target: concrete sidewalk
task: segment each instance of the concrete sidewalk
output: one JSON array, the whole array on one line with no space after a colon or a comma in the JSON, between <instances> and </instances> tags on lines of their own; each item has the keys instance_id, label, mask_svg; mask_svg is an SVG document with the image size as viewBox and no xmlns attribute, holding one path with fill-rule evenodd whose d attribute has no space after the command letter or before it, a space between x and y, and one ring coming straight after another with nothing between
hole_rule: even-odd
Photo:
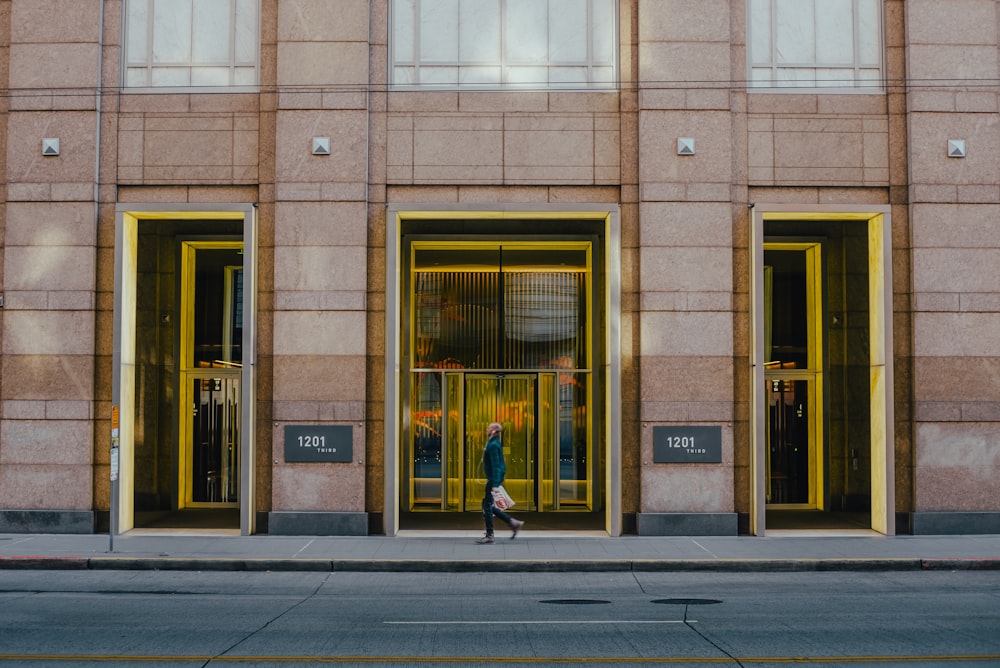
<instances>
[{"instance_id":1,"label":"concrete sidewalk","mask_svg":"<svg viewBox=\"0 0 1000 668\"><path fill-rule=\"evenodd\" d=\"M749 572L843 570L1000 569L1000 535L930 536L882 536L872 532L809 533L805 532L772 533L766 537L609 537L602 532L586 533L532 532L527 528L513 541L507 532L498 532L495 545L475 545L478 532L404 532L394 537L249 536L191 532L133 532L113 538L113 548L108 535L0 534L0 569L156 569L165 570L454 572L463 571L549 572L610 571L718 571Z\"/></svg>"}]
</instances>

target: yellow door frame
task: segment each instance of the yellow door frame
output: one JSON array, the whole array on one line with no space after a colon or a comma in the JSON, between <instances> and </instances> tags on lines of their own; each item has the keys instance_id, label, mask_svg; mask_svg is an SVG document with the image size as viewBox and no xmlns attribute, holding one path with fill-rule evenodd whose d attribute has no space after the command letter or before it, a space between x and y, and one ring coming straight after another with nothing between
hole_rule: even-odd
<instances>
[{"instance_id":1,"label":"yellow door frame","mask_svg":"<svg viewBox=\"0 0 1000 668\"><path fill-rule=\"evenodd\" d=\"M184 239L180 245L180 294L178 387L177 433L178 437L178 476L176 482L180 507L238 507L239 503L194 502L194 481L191 473L194 454L194 447L191 420L192 414L189 409L193 404L191 381L198 379L223 378L239 379L242 373L242 366L226 368L197 368L193 366L194 350L195 301L197 264L196 259L198 250L243 250L243 240L235 241ZM223 315L225 325L231 324L229 309ZM228 289L232 273L227 270L225 277ZM237 460L241 469L245 464L237 454ZM224 328L224 336L230 336L230 329ZM239 405L241 412L244 408L241 395Z\"/></svg>"},{"instance_id":2,"label":"yellow door frame","mask_svg":"<svg viewBox=\"0 0 1000 668\"><path fill-rule=\"evenodd\" d=\"M243 308L247 324L244 328L242 345L244 360L240 381L242 402L240 460L247 464L242 467L240 481L240 529L242 535L251 535L255 529L255 480L254 455L255 433L256 291L257 209L253 204L216 204L169 203L165 204L117 204L115 217L113 342L112 361L112 414L119 414L118 430L111 444L118 446L111 456L113 464L117 459L117 469L112 465L110 498L111 532L115 535L126 532L134 527L136 372L136 338L138 231L140 225L154 225L159 221L193 220L207 221L206 230L210 230L212 220L241 221L244 252L244 285Z\"/></svg>"},{"instance_id":3,"label":"yellow door frame","mask_svg":"<svg viewBox=\"0 0 1000 668\"><path fill-rule=\"evenodd\" d=\"M870 354L869 361L871 421L871 528L886 535L895 535L894 446L894 407L893 402L891 210L889 205L865 206L812 206L756 203L751 206L750 222L751 264L751 353L749 357L750 371L751 468L750 531L755 535L766 536L765 515L765 448L764 343L764 282L763 278L764 222L772 220L801 221L847 221L866 225L868 234Z\"/></svg>"},{"instance_id":4,"label":"yellow door frame","mask_svg":"<svg viewBox=\"0 0 1000 668\"><path fill-rule=\"evenodd\" d=\"M485 206L407 204L388 205L386 213L386 249L385 390L383 524L385 535L395 535L399 529L402 431L400 426L405 418L402 414L401 339L404 294L399 279L402 268L402 233L408 224L424 221L452 221L467 226L472 221L505 220L552 220L556 230L560 221L589 220L601 224L603 257L594 258L595 271L602 271L604 291L596 299L604 312L605 326L601 332L603 336L604 366L599 370L603 379L603 397L593 397L590 401L601 401L605 417L601 434L593 436L605 449L604 488L606 529L611 536L622 534L621 369L622 344L621 297L621 247L620 210L618 204L574 205L569 209L554 207L489 205Z\"/></svg>"},{"instance_id":5,"label":"yellow door frame","mask_svg":"<svg viewBox=\"0 0 1000 668\"><path fill-rule=\"evenodd\" d=\"M807 369L786 370L765 368L765 382L769 380L800 380L809 383L809 404L807 410L808 430L808 485L809 493L807 507L822 510L824 506L825 493L824 486L824 383L823 348L825 344L822 313L823 306L822 247L819 242L764 242L764 251L801 252L805 254L806 268ZM764 321L763 325L766 329L770 324Z\"/></svg>"}]
</instances>

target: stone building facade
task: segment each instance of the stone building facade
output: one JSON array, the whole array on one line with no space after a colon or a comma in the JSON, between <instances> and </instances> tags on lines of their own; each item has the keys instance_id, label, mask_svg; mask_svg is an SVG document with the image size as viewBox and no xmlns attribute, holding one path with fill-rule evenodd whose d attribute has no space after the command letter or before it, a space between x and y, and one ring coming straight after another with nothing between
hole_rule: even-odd
<instances>
[{"instance_id":1,"label":"stone building facade","mask_svg":"<svg viewBox=\"0 0 1000 668\"><path fill-rule=\"evenodd\" d=\"M197 526L253 534L389 534L417 529L462 530L480 526L482 430L493 420L503 423L509 489L534 528L646 535L749 534L815 529L931 534L1000 532L1000 272L1000 160L1000 4L995 0L697 0L0 0L0 262L0 532L93 532Z\"/></svg>"}]
</instances>

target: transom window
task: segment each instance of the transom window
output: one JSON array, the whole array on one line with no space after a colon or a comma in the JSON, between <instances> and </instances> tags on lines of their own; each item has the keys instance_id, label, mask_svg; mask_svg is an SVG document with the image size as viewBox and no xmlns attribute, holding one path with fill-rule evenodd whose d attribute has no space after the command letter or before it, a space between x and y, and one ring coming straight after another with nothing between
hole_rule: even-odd
<instances>
[{"instance_id":1,"label":"transom window","mask_svg":"<svg viewBox=\"0 0 1000 668\"><path fill-rule=\"evenodd\" d=\"M749 88L821 88L882 89L883 50L882 0L749 0L748 32L749 58Z\"/></svg>"},{"instance_id":2,"label":"transom window","mask_svg":"<svg viewBox=\"0 0 1000 668\"><path fill-rule=\"evenodd\" d=\"M129 87L146 87L255 86L257 81L259 42L259 0L125 0L125 23L124 86Z\"/></svg>"},{"instance_id":3,"label":"transom window","mask_svg":"<svg viewBox=\"0 0 1000 668\"><path fill-rule=\"evenodd\" d=\"M391 79L395 86L498 89L504 88L614 88L617 80L616 53L616 0L391 0Z\"/></svg>"}]
</instances>

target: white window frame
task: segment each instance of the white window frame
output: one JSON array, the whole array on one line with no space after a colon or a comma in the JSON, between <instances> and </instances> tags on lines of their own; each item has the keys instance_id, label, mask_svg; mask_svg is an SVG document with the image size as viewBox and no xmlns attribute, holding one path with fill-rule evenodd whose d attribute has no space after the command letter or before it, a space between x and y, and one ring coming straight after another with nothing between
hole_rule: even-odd
<instances>
[{"instance_id":1,"label":"white window frame","mask_svg":"<svg viewBox=\"0 0 1000 668\"><path fill-rule=\"evenodd\" d=\"M260 0L220 0L228 3L229 28L228 41L228 57L224 60L210 60L196 61L191 53L197 39L195 20L192 13L187 57L168 61L159 58L154 54L156 31L154 23L154 8L157 3L177 4L178 0L124 0L122 4L122 50L121 83L123 90L153 92L168 90L172 92L185 91L207 92L241 90L256 91L259 85L260 35ZM208 70L228 70L227 82L191 83L198 73ZM170 69L176 72L187 71L186 83L157 81L157 72ZM236 13L239 4L245 10L248 4L253 13L251 24L238 24ZM143 25L134 25L130 18L130 9L140 6L145 7L145 21ZM239 57L237 44L241 39L253 56ZM142 28L146 34L138 40L129 32ZM193 7L198 0L182 0ZM136 82L136 76L141 76L142 82ZM251 71L253 76L246 76Z\"/></svg>"},{"instance_id":2,"label":"white window frame","mask_svg":"<svg viewBox=\"0 0 1000 668\"><path fill-rule=\"evenodd\" d=\"M815 6L825 0L794 0L804 4L811 1L814 8L813 56L812 60L782 62L778 53L778 28L775 7L782 0L747 0L747 31L747 87L748 91L781 92L862 93L866 94L881 93L885 91L885 55L884 0L850 0L852 33L851 38L851 61L822 62L816 57L815 48L817 37L823 28L818 22ZM867 49L877 54L874 60L865 60L860 43L862 4L871 3L876 4L874 32L878 43ZM769 26L767 39L768 53L755 53L755 22L754 9L766 6ZM854 72L850 79L822 78L821 73L836 70ZM802 73L811 69L815 75L805 80L787 76L794 71ZM873 78L863 74L877 70L877 76ZM766 71L771 72L768 78L756 78Z\"/></svg>"},{"instance_id":3,"label":"white window frame","mask_svg":"<svg viewBox=\"0 0 1000 668\"><path fill-rule=\"evenodd\" d=\"M500 60L463 57L461 13L463 5L468 11L474 8L472 0L453 0L460 16L453 18L458 53L455 59L431 59L421 55L421 4L432 0L389 0L390 16L388 77L393 90L615 90L619 87L618 0L580 0L586 4L586 56L571 60L551 56L552 29L546 27L546 60L519 59L514 47L513 30L505 30L511 15L507 6L515 0L478 0L485 3L496 2L498 21L489 25L498 35L495 48ZM559 15L558 0L529 0L547 8L548 22ZM515 75L531 69L546 72L544 77L529 81L518 81ZM559 74L571 71L586 73L576 81L560 80ZM499 75L475 82L475 72L483 73L488 70L497 70ZM599 10L610 16L610 20L594 24ZM605 57L598 53L597 41L603 41ZM450 69L454 74L443 81L439 75Z\"/></svg>"}]
</instances>

